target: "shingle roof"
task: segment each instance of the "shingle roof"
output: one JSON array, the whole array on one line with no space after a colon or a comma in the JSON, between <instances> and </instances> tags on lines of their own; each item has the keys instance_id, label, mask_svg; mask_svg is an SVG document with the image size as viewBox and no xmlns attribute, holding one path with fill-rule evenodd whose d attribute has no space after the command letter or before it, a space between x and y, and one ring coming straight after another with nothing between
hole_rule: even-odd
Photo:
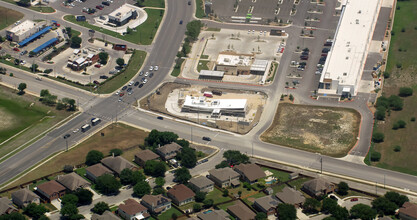
<instances>
[{"instance_id":1,"label":"shingle roof","mask_svg":"<svg viewBox=\"0 0 417 220\"><path fill-rule=\"evenodd\" d=\"M136 167L136 166L127 160L120 156L116 156L118 157L108 157L101 160L101 163L108 167L108 168L112 170L118 174L120 174L122 170L128 168L128 169L132 169Z\"/></svg>"},{"instance_id":2,"label":"shingle roof","mask_svg":"<svg viewBox=\"0 0 417 220\"><path fill-rule=\"evenodd\" d=\"M92 215L91 220L120 220L120 218L119 218L111 212L107 210L101 215L95 214Z\"/></svg>"},{"instance_id":3,"label":"shingle roof","mask_svg":"<svg viewBox=\"0 0 417 220\"><path fill-rule=\"evenodd\" d=\"M65 187L57 182L58 181L52 180L47 182L46 182L37 186L38 189L50 196L54 193L59 193L57 192L65 191Z\"/></svg>"},{"instance_id":4,"label":"shingle roof","mask_svg":"<svg viewBox=\"0 0 417 220\"><path fill-rule=\"evenodd\" d=\"M73 172L72 173L61 176L58 176L57 181L68 189L73 191L79 188L90 186L92 184L77 174Z\"/></svg>"},{"instance_id":5,"label":"shingle roof","mask_svg":"<svg viewBox=\"0 0 417 220\"><path fill-rule=\"evenodd\" d=\"M144 150L136 154L135 153L135 157L136 157L145 162L149 160L153 160L159 158L159 155L156 154L150 150L146 149L148 150Z\"/></svg>"},{"instance_id":6,"label":"shingle roof","mask_svg":"<svg viewBox=\"0 0 417 220\"><path fill-rule=\"evenodd\" d=\"M199 176L199 177L192 178L190 181L190 183L198 187L198 188L202 188L207 186L210 185L214 184L214 182L207 178L203 176Z\"/></svg>"},{"instance_id":7,"label":"shingle roof","mask_svg":"<svg viewBox=\"0 0 417 220\"><path fill-rule=\"evenodd\" d=\"M283 202L289 204L301 204L305 202L305 198L302 194L301 192L297 191L292 188L288 187L286 187L280 192L276 193L276 197Z\"/></svg>"},{"instance_id":8,"label":"shingle roof","mask_svg":"<svg viewBox=\"0 0 417 220\"><path fill-rule=\"evenodd\" d=\"M165 197L161 195L146 195L142 197L142 201L144 201L145 202L153 207L157 206L157 205L169 202L171 202L171 199Z\"/></svg>"},{"instance_id":9,"label":"shingle roof","mask_svg":"<svg viewBox=\"0 0 417 220\"><path fill-rule=\"evenodd\" d=\"M21 189L12 193L12 197L14 197L23 202L31 202L35 199L39 198L40 197L28 189L26 188L22 188L24 189Z\"/></svg>"},{"instance_id":10,"label":"shingle roof","mask_svg":"<svg viewBox=\"0 0 417 220\"><path fill-rule=\"evenodd\" d=\"M168 195L172 195L170 196L176 199L176 200L180 201L180 202L193 197L195 196L195 193L190 189L183 184L178 184L180 185L177 185L168 190Z\"/></svg>"},{"instance_id":11,"label":"shingle roof","mask_svg":"<svg viewBox=\"0 0 417 220\"><path fill-rule=\"evenodd\" d=\"M240 201L237 201L235 205L231 206L228 207L229 212L230 212L241 220L251 220L255 219L256 214Z\"/></svg>"},{"instance_id":12,"label":"shingle roof","mask_svg":"<svg viewBox=\"0 0 417 220\"><path fill-rule=\"evenodd\" d=\"M157 151L164 153L164 154L175 151L178 151L183 148L178 144L174 142L173 142L169 144L167 144L159 148L157 148Z\"/></svg>"},{"instance_id":13,"label":"shingle roof","mask_svg":"<svg viewBox=\"0 0 417 220\"><path fill-rule=\"evenodd\" d=\"M254 203L258 204L259 206L266 210L269 210L271 208L275 208L281 203L275 196L271 195L267 196L266 196L258 198L254 200Z\"/></svg>"},{"instance_id":14,"label":"shingle roof","mask_svg":"<svg viewBox=\"0 0 417 220\"><path fill-rule=\"evenodd\" d=\"M197 215L199 219L204 220L228 220L229 218L229 214L223 210L221 209L219 210L212 210L211 212L207 213L200 213Z\"/></svg>"},{"instance_id":15,"label":"shingle roof","mask_svg":"<svg viewBox=\"0 0 417 220\"><path fill-rule=\"evenodd\" d=\"M409 202L405 202L401 208L399 209L399 213L401 213L414 218L417 218L417 205Z\"/></svg>"},{"instance_id":16,"label":"shingle roof","mask_svg":"<svg viewBox=\"0 0 417 220\"><path fill-rule=\"evenodd\" d=\"M304 183L303 187L308 189L310 190L319 191L326 190L329 186L333 185L331 183L326 180L322 178L317 178L312 180L311 180Z\"/></svg>"},{"instance_id":17,"label":"shingle roof","mask_svg":"<svg viewBox=\"0 0 417 220\"><path fill-rule=\"evenodd\" d=\"M4 197L0 198L0 215L7 214L9 214L14 211L18 211L16 210L18 209L14 208L13 203L7 198Z\"/></svg>"},{"instance_id":18,"label":"shingle roof","mask_svg":"<svg viewBox=\"0 0 417 220\"><path fill-rule=\"evenodd\" d=\"M140 212L147 210L145 207L135 200L133 199L128 199L124 201L124 204L119 205L119 209L124 211L126 213L130 215L134 215Z\"/></svg>"},{"instance_id":19,"label":"shingle roof","mask_svg":"<svg viewBox=\"0 0 417 220\"><path fill-rule=\"evenodd\" d=\"M255 164L240 164L236 166L235 165L234 169L238 170L251 182L256 180L260 178L262 178L266 176L265 172L257 165Z\"/></svg>"},{"instance_id":20,"label":"shingle roof","mask_svg":"<svg viewBox=\"0 0 417 220\"><path fill-rule=\"evenodd\" d=\"M223 182L229 180L230 177L232 179L240 176L240 174L236 172L229 167L225 167L227 168L214 169L209 171L210 176L212 176L218 179Z\"/></svg>"},{"instance_id":21,"label":"shingle roof","mask_svg":"<svg viewBox=\"0 0 417 220\"><path fill-rule=\"evenodd\" d=\"M104 166L100 163L99 163L97 164L96 164L86 168L86 171L90 172L92 174L96 177L98 177L107 173L109 174L113 174L113 172L111 170Z\"/></svg>"}]
</instances>

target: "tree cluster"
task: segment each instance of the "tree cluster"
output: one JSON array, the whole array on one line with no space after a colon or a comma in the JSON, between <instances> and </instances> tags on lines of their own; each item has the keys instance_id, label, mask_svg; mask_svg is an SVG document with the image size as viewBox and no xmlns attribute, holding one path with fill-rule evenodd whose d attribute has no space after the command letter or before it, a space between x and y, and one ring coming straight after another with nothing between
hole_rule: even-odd
<instances>
[{"instance_id":1,"label":"tree cluster","mask_svg":"<svg viewBox=\"0 0 417 220\"><path fill-rule=\"evenodd\" d=\"M183 44L182 48L180 52L178 52L177 57L185 57L191 51L191 47L190 43L198 39L201 29L203 26L203 25L200 20L196 20L189 22L186 27L186 38Z\"/></svg>"},{"instance_id":2,"label":"tree cluster","mask_svg":"<svg viewBox=\"0 0 417 220\"><path fill-rule=\"evenodd\" d=\"M223 161L215 167L216 169L230 166L234 166L243 163L249 163L249 157L246 155L236 150L228 150L223 153L223 157L225 158L225 161Z\"/></svg>"},{"instance_id":3,"label":"tree cluster","mask_svg":"<svg viewBox=\"0 0 417 220\"><path fill-rule=\"evenodd\" d=\"M121 184L126 185L133 185L137 184L137 183L145 180L147 178L139 171L133 171L130 169L127 168L121 171L120 178Z\"/></svg>"},{"instance_id":4,"label":"tree cluster","mask_svg":"<svg viewBox=\"0 0 417 220\"><path fill-rule=\"evenodd\" d=\"M162 146L166 144L169 144L176 141L178 139L178 135L172 132L161 132L155 129L153 129L145 139L145 142L146 146L152 149L156 149L158 146Z\"/></svg>"},{"instance_id":5,"label":"tree cluster","mask_svg":"<svg viewBox=\"0 0 417 220\"><path fill-rule=\"evenodd\" d=\"M188 169L184 167L180 167L182 168L176 169L174 175L175 179L174 180L179 183L186 184L191 178L192 177Z\"/></svg>"},{"instance_id":6,"label":"tree cluster","mask_svg":"<svg viewBox=\"0 0 417 220\"><path fill-rule=\"evenodd\" d=\"M40 93L40 101L44 104L50 106L52 106L56 105L56 107L58 110L62 110L64 109L68 111L74 111L77 109L76 102L74 99L67 98L63 98L60 100L59 101L56 95L52 95L47 89L43 89Z\"/></svg>"},{"instance_id":7,"label":"tree cluster","mask_svg":"<svg viewBox=\"0 0 417 220\"><path fill-rule=\"evenodd\" d=\"M86 157L86 159L85 164L89 166L99 163L104 157L103 153L99 151L95 150L90 150L92 151L89 151Z\"/></svg>"},{"instance_id":8,"label":"tree cluster","mask_svg":"<svg viewBox=\"0 0 417 220\"><path fill-rule=\"evenodd\" d=\"M375 209L378 214L392 215L395 214L395 210L402 206L405 202L409 201L408 197L400 194L396 192L388 192L382 197L380 197L372 201L372 208Z\"/></svg>"},{"instance_id":9,"label":"tree cluster","mask_svg":"<svg viewBox=\"0 0 417 220\"><path fill-rule=\"evenodd\" d=\"M84 216L80 214L78 209L77 206L79 199L76 195L72 194L66 194L62 199L61 203L62 205L60 212L61 215L63 219L68 219L73 220L84 219Z\"/></svg>"},{"instance_id":10,"label":"tree cluster","mask_svg":"<svg viewBox=\"0 0 417 220\"><path fill-rule=\"evenodd\" d=\"M46 217L44 214L48 211L42 204L38 204L32 203L28 205L24 208L24 214L25 214L35 220L37 220L41 218L42 217Z\"/></svg>"},{"instance_id":11,"label":"tree cluster","mask_svg":"<svg viewBox=\"0 0 417 220\"><path fill-rule=\"evenodd\" d=\"M81 46L82 40L83 39L77 36L73 36L71 39L71 48L80 48Z\"/></svg>"},{"instance_id":12,"label":"tree cluster","mask_svg":"<svg viewBox=\"0 0 417 220\"><path fill-rule=\"evenodd\" d=\"M113 195L119 193L119 189L120 189L122 185L121 184L113 175L108 174L104 174L96 179L96 186L99 192L105 195Z\"/></svg>"},{"instance_id":13,"label":"tree cluster","mask_svg":"<svg viewBox=\"0 0 417 220\"><path fill-rule=\"evenodd\" d=\"M99 63L103 65L106 65L108 61L109 56L108 53L104 52L100 52L99 55L99 61L100 59Z\"/></svg>"},{"instance_id":14,"label":"tree cluster","mask_svg":"<svg viewBox=\"0 0 417 220\"><path fill-rule=\"evenodd\" d=\"M145 163L144 171L146 175L149 175L155 177L164 177L165 175L166 169L165 162L150 160Z\"/></svg>"}]
</instances>

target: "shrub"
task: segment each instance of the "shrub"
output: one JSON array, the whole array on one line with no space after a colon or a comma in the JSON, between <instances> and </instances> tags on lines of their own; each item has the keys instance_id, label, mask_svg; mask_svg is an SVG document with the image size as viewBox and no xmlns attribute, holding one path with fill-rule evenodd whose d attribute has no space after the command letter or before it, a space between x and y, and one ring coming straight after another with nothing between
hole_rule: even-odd
<instances>
[{"instance_id":1,"label":"shrub","mask_svg":"<svg viewBox=\"0 0 417 220\"><path fill-rule=\"evenodd\" d=\"M383 73L384 78L386 78L386 79L390 77L390 73L386 71Z\"/></svg>"},{"instance_id":2,"label":"shrub","mask_svg":"<svg viewBox=\"0 0 417 220\"><path fill-rule=\"evenodd\" d=\"M372 137L372 140L376 143L378 143L383 142L385 137L383 133L379 132L375 132Z\"/></svg>"},{"instance_id":3,"label":"shrub","mask_svg":"<svg viewBox=\"0 0 417 220\"><path fill-rule=\"evenodd\" d=\"M375 113L375 118L378 120L385 120L385 116L386 108L382 106L378 107L377 108L377 109Z\"/></svg>"},{"instance_id":4,"label":"shrub","mask_svg":"<svg viewBox=\"0 0 417 220\"><path fill-rule=\"evenodd\" d=\"M397 63L396 66L398 68L402 68L402 64L401 63Z\"/></svg>"},{"instance_id":5,"label":"shrub","mask_svg":"<svg viewBox=\"0 0 417 220\"><path fill-rule=\"evenodd\" d=\"M399 90L399 96L404 97L411 96L413 93L413 89L409 87L401 87Z\"/></svg>"},{"instance_id":6,"label":"shrub","mask_svg":"<svg viewBox=\"0 0 417 220\"><path fill-rule=\"evenodd\" d=\"M112 155L114 154L114 156L118 156L122 155L123 151L120 149L114 148L116 149L111 149L109 154Z\"/></svg>"},{"instance_id":7,"label":"shrub","mask_svg":"<svg viewBox=\"0 0 417 220\"><path fill-rule=\"evenodd\" d=\"M398 123L394 123L392 129L394 130L398 130L399 126Z\"/></svg>"},{"instance_id":8,"label":"shrub","mask_svg":"<svg viewBox=\"0 0 417 220\"><path fill-rule=\"evenodd\" d=\"M372 161L376 162L380 160L381 156L382 155L378 152L375 152L375 151L371 153L371 158L370 156L371 161Z\"/></svg>"},{"instance_id":9,"label":"shrub","mask_svg":"<svg viewBox=\"0 0 417 220\"><path fill-rule=\"evenodd\" d=\"M394 147L394 151L396 152L400 152L401 150L401 146L397 145L395 146Z\"/></svg>"},{"instance_id":10,"label":"shrub","mask_svg":"<svg viewBox=\"0 0 417 220\"><path fill-rule=\"evenodd\" d=\"M72 172L74 167L71 165L65 165L63 169L64 172L67 173L71 173Z\"/></svg>"},{"instance_id":11,"label":"shrub","mask_svg":"<svg viewBox=\"0 0 417 220\"><path fill-rule=\"evenodd\" d=\"M409 120L413 122L417 120L415 119L417 118L413 117Z\"/></svg>"},{"instance_id":12,"label":"shrub","mask_svg":"<svg viewBox=\"0 0 417 220\"><path fill-rule=\"evenodd\" d=\"M402 120L398 120L397 123L400 129L401 128L405 128L406 124L406 122Z\"/></svg>"}]
</instances>

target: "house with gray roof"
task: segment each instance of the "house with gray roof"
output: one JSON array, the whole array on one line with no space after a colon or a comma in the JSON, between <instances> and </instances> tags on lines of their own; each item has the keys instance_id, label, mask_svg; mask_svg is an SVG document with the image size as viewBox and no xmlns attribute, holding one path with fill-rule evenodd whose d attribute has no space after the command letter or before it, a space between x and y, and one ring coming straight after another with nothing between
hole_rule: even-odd
<instances>
[{"instance_id":1,"label":"house with gray roof","mask_svg":"<svg viewBox=\"0 0 417 220\"><path fill-rule=\"evenodd\" d=\"M60 176L59 175L56 181L67 188L68 189L72 191L74 191L81 188L85 188L91 186L91 183L86 180L74 172L72 172L72 173Z\"/></svg>"},{"instance_id":2,"label":"house with gray roof","mask_svg":"<svg viewBox=\"0 0 417 220\"><path fill-rule=\"evenodd\" d=\"M17 205L19 208L23 208L27 206L27 205L31 203L40 204L40 197L33 192L31 191L27 188L23 188L19 190L12 193L11 195L13 203Z\"/></svg>"},{"instance_id":3,"label":"house with gray roof","mask_svg":"<svg viewBox=\"0 0 417 220\"><path fill-rule=\"evenodd\" d=\"M239 173L235 172L232 168L228 167L225 168L215 169L209 171L209 178L218 186L224 188L222 187L236 186L240 185L239 179L240 175Z\"/></svg>"},{"instance_id":4,"label":"house with gray roof","mask_svg":"<svg viewBox=\"0 0 417 220\"><path fill-rule=\"evenodd\" d=\"M6 197L2 197L1 199L0 197L0 216L6 214L11 214L13 212L17 212L18 210L14 207L12 202L7 198Z\"/></svg>"},{"instance_id":5,"label":"house with gray roof","mask_svg":"<svg viewBox=\"0 0 417 220\"><path fill-rule=\"evenodd\" d=\"M178 144L174 142L165 145L156 149L156 153L160 155L162 159L166 161L171 159L175 157L180 150L181 152L182 147Z\"/></svg>"},{"instance_id":6,"label":"house with gray roof","mask_svg":"<svg viewBox=\"0 0 417 220\"><path fill-rule=\"evenodd\" d=\"M198 176L200 177L195 177L190 180L189 183L190 186L194 191L199 192L205 192L207 193L213 191L214 187L214 182L204 176Z\"/></svg>"},{"instance_id":7,"label":"house with gray roof","mask_svg":"<svg viewBox=\"0 0 417 220\"><path fill-rule=\"evenodd\" d=\"M146 207L145 207L135 200L131 198L124 201L124 204L120 204L118 208L118 213L123 219L128 220L137 220L148 219L150 216Z\"/></svg>"},{"instance_id":8,"label":"house with gray roof","mask_svg":"<svg viewBox=\"0 0 417 220\"><path fill-rule=\"evenodd\" d=\"M205 220L230 220L229 215L227 212L221 209L219 210L213 210L210 212L202 212L197 215L198 219Z\"/></svg>"},{"instance_id":9,"label":"house with gray roof","mask_svg":"<svg viewBox=\"0 0 417 220\"><path fill-rule=\"evenodd\" d=\"M266 177L266 176L265 172L261 169L261 167L255 164L239 164L234 167L234 170L240 174L241 176L242 181L245 181L251 183L251 184L256 182L259 180L258 179Z\"/></svg>"},{"instance_id":10,"label":"house with gray roof","mask_svg":"<svg viewBox=\"0 0 417 220\"><path fill-rule=\"evenodd\" d=\"M155 160L159 158L159 155L155 153L148 149L144 150L139 152L140 153L135 154L135 160L134 158L135 163L136 163L141 166L145 166L146 162L150 160Z\"/></svg>"},{"instance_id":11,"label":"house with gray roof","mask_svg":"<svg viewBox=\"0 0 417 220\"><path fill-rule=\"evenodd\" d=\"M86 172L86 177L92 181L95 182L97 178L105 174L108 174L113 175L113 171L112 171L100 163L87 167L85 170Z\"/></svg>"},{"instance_id":12,"label":"house with gray roof","mask_svg":"<svg viewBox=\"0 0 417 220\"><path fill-rule=\"evenodd\" d=\"M305 198L302 193L294 189L289 187L285 187L282 191L275 194L275 195L278 199L284 203L294 205L297 209L297 207L301 207L304 203L305 202Z\"/></svg>"},{"instance_id":13,"label":"house with gray roof","mask_svg":"<svg viewBox=\"0 0 417 220\"><path fill-rule=\"evenodd\" d=\"M101 160L101 163L108 168L114 172L118 175L120 175L123 169L129 169L134 170L138 168L135 165L124 158L120 156L115 157L111 156Z\"/></svg>"},{"instance_id":14,"label":"house with gray roof","mask_svg":"<svg viewBox=\"0 0 417 220\"><path fill-rule=\"evenodd\" d=\"M120 218L119 218L114 214L110 211L106 210L102 215L94 214L91 216L91 220L120 220Z\"/></svg>"},{"instance_id":15,"label":"house with gray roof","mask_svg":"<svg viewBox=\"0 0 417 220\"><path fill-rule=\"evenodd\" d=\"M240 201L236 201L235 205L233 205L228 207L227 210L230 214L238 220L254 220L256 215L253 211Z\"/></svg>"},{"instance_id":16,"label":"house with gray roof","mask_svg":"<svg viewBox=\"0 0 417 220\"><path fill-rule=\"evenodd\" d=\"M335 185L332 183L322 178L317 178L312 180L311 180L304 183L302 187L302 190L308 194L312 196L318 197L334 192L335 188Z\"/></svg>"},{"instance_id":17,"label":"house with gray roof","mask_svg":"<svg viewBox=\"0 0 417 220\"><path fill-rule=\"evenodd\" d=\"M166 211L171 208L171 199L164 197L166 196L158 195L146 195L142 197L141 204L147 208L151 212L158 215Z\"/></svg>"},{"instance_id":18,"label":"house with gray roof","mask_svg":"<svg viewBox=\"0 0 417 220\"><path fill-rule=\"evenodd\" d=\"M270 196L266 196L255 199L254 202L253 206L256 210L261 211L265 213L269 216L270 215L274 215L276 212L277 205L281 203L274 195L268 195Z\"/></svg>"}]
</instances>

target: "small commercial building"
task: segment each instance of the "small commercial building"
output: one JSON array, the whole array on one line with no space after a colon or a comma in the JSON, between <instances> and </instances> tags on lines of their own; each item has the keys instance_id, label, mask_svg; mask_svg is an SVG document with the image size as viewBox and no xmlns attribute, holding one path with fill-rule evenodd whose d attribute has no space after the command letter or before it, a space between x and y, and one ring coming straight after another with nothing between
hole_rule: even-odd
<instances>
[{"instance_id":1,"label":"small commercial building","mask_svg":"<svg viewBox=\"0 0 417 220\"><path fill-rule=\"evenodd\" d=\"M19 42L33 34L37 32L38 30L37 24L34 22L30 20L27 20L19 24L11 29L6 31L6 36L8 40L15 42Z\"/></svg>"},{"instance_id":2,"label":"small commercial building","mask_svg":"<svg viewBox=\"0 0 417 220\"><path fill-rule=\"evenodd\" d=\"M246 113L247 107L247 99L210 99L206 97L202 96L203 97L186 96L184 103L181 110L183 112L206 113L211 114L211 117L219 117L222 115L228 115L240 117L244 117Z\"/></svg>"},{"instance_id":3,"label":"small commercial building","mask_svg":"<svg viewBox=\"0 0 417 220\"><path fill-rule=\"evenodd\" d=\"M199 74L199 79L203 79L218 80L222 80L224 76L224 71L205 70L201 70Z\"/></svg>"},{"instance_id":4,"label":"small commercial building","mask_svg":"<svg viewBox=\"0 0 417 220\"><path fill-rule=\"evenodd\" d=\"M250 73L256 75L264 75L268 68L270 61L267 60L255 59L250 68Z\"/></svg>"},{"instance_id":5,"label":"small commercial building","mask_svg":"<svg viewBox=\"0 0 417 220\"><path fill-rule=\"evenodd\" d=\"M215 70L224 72L224 74L229 75L246 75L250 74L250 68L252 64L252 62L254 58L252 54L241 54L226 52L222 52L224 53L219 53L218 57L216 61L216 65Z\"/></svg>"},{"instance_id":6,"label":"small commercial building","mask_svg":"<svg viewBox=\"0 0 417 220\"><path fill-rule=\"evenodd\" d=\"M129 22L132 19L136 19L138 15L138 13L135 9L134 6L132 6L128 4L125 4L123 5L108 15L108 23L115 26L122 26Z\"/></svg>"},{"instance_id":7,"label":"small commercial building","mask_svg":"<svg viewBox=\"0 0 417 220\"><path fill-rule=\"evenodd\" d=\"M68 67L75 71L79 71L83 70L89 66L93 65L95 63L99 60L99 55L97 54L90 53L87 55L80 54L78 49L76 49L75 51L74 49L74 54L68 59L67 66Z\"/></svg>"},{"instance_id":8,"label":"small commercial building","mask_svg":"<svg viewBox=\"0 0 417 220\"><path fill-rule=\"evenodd\" d=\"M23 47L32 42L41 37L45 34L49 32L52 28L52 26L46 26L32 35L31 35L20 42L18 43L19 47Z\"/></svg>"}]
</instances>

